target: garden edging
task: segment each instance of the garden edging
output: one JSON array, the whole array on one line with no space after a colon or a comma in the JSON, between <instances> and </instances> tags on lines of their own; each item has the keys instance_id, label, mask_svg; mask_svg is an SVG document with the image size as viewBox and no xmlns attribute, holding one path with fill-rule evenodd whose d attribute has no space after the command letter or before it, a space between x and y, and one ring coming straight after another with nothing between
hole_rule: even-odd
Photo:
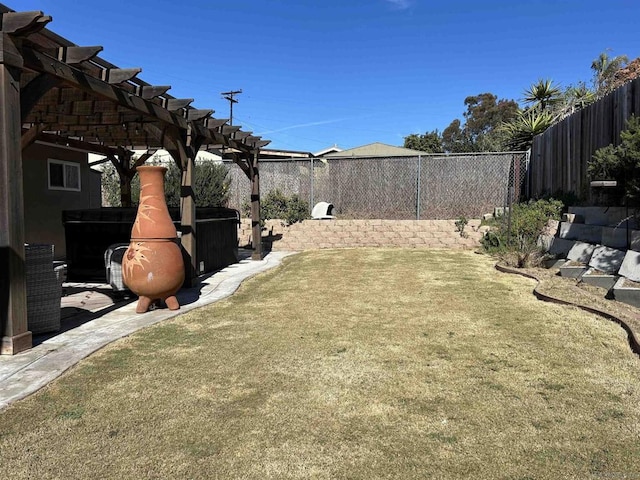
<instances>
[{"instance_id":1,"label":"garden edging","mask_svg":"<svg viewBox=\"0 0 640 480\"><path fill-rule=\"evenodd\" d=\"M517 269L496 263L495 268L500 272L519 275L535 280L537 283L532 292L537 299L548 302L562 305L573 306L585 311L602 317L618 324L625 330L630 348L636 355L640 356L640 344L633 330L625 320L618 316L606 311L580 303L567 300L544 293L540 292L539 288L542 283L541 279L530 273L521 271Z\"/></svg>"}]
</instances>

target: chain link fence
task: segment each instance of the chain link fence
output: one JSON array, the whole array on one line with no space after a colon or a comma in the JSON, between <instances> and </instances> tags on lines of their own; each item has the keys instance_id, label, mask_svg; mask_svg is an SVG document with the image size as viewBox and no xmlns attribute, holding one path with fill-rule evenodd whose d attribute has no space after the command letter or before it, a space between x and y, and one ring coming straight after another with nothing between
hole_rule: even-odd
<instances>
[{"instance_id":1,"label":"chain link fence","mask_svg":"<svg viewBox=\"0 0 640 480\"><path fill-rule=\"evenodd\" d=\"M368 219L452 219L461 217L476 218L493 211L495 207L505 207L528 197L525 189L529 154L522 152L500 153L446 154L429 154L415 157L355 158L319 158L295 160L260 160L260 171L261 196L276 188L288 196L295 194L308 201L311 209L318 201L325 201L333 204L339 218ZM237 164L229 163L230 175L230 207L241 210L250 201L250 182Z\"/></svg>"}]
</instances>

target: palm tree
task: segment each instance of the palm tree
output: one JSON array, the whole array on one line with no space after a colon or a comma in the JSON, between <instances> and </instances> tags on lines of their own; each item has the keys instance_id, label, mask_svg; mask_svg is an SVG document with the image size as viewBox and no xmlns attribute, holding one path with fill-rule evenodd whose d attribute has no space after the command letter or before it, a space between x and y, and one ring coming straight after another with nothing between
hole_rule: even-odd
<instances>
[{"instance_id":1,"label":"palm tree","mask_svg":"<svg viewBox=\"0 0 640 480\"><path fill-rule=\"evenodd\" d=\"M542 111L546 111L552 106L562 100L562 92L559 86L553 84L552 80L548 79L544 80L540 79L537 83L532 84L524 93L525 95L524 102L532 104L533 108L536 108Z\"/></svg>"},{"instance_id":2,"label":"palm tree","mask_svg":"<svg viewBox=\"0 0 640 480\"><path fill-rule=\"evenodd\" d=\"M530 148L534 137L543 132L554 123L555 117L548 111L542 110L535 108L531 108L527 110L520 111L516 117L508 122L503 123L499 128L505 139L505 146L510 150L524 151Z\"/></svg>"},{"instance_id":3,"label":"palm tree","mask_svg":"<svg viewBox=\"0 0 640 480\"><path fill-rule=\"evenodd\" d=\"M594 85L597 95L601 96L609 92L611 84L614 79L615 73L628 63L628 57L625 55L621 55L611 58L609 56L606 52L602 52L592 63L591 68L594 72Z\"/></svg>"}]
</instances>

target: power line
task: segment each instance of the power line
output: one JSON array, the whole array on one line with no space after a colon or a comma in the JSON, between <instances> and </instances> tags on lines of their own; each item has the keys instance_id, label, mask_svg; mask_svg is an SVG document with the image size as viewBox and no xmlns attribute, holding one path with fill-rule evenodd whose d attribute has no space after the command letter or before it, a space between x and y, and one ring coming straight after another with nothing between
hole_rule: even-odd
<instances>
[{"instance_id":1,"label":"power line","mask_svg":"<svg viewBox=\"0 0 640 480\"><path fill-rule=\"evenodd\" d=\"M230 108L229 125L233 125L233 104L238 102L239 101L234 98L235 95L242 93L242 89L233 91L225 92L221 92L221 96L222 94L224 96L222 97L230 102Z\"/></svg>"}]
</instances>

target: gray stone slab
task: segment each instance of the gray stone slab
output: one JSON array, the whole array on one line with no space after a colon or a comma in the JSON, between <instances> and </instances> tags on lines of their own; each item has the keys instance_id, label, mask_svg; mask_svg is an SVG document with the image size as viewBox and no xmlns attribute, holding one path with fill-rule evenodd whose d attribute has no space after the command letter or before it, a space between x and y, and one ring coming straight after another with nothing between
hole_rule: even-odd
<instances>
[{"instance_id":1,"label":"gray stone slab","mask_svg":"<svg viewBox=\"0 0 640 480\"><path fill-rule=\"evenodd\" d=\"M594 251L597 246L589 243L577 241L570 249L567 254L567 259L571 261L583 263L586 266L589 262Z\"/></svg>"},{"instance_id":2,"label":"gray stone slab","mask_svg":"<svg viewBox=\"0 0 640 480\"><path fill-rule=\"evenodd\" d=\"M632 230L627 231L627 229L623 227L603 227L602 232L602 239L601 244L609 247L621 249L627 249L627 234L629 234L629 242L631 238L631 234Z\"/></svg>"},{"instance_id":3,"label":"gray stone slab","mask_svg":"<svg viewBox=\"0 0 640 480\"><path fill-rule=\"evenodd\" d=\"M616 249L605 246L598 246L594 251L588 263L588 266L605 273L612 274L617 273L620 268L626 252L621 250Z\"/></svg>"},{"instance_id":4,"label":"gray stone slab","mask_svg":"<svg viewBox=\"0 0 640 480\"><path fill-rule=\"evenodd\" d=\"M640 251L640 231L636 230L631 230L630 233L630 245L629 249L637 251Z\"/></svg>"},{"instance_id":5,"label":"gray stone slab","mask_svg":"<svg viewBox=\"0 0 640 480\"><path fill-rule=\"evenodd\" d=\"M548 250L549 254L554 255L558 258L567 258L567 254L576 243L576 240L569 240L557 237L554 237L550 245Z\"/></svg>"},{"instance_id":6,"label":"gray stone slab","mask_svg":"<svg viewBox=\"0 0 640 480\"><path fill-rule=\"evenodd\" d=\"M562 222L575 223L584 223L584 219L581 215L573 213L564 213L562 216Z\"/></svg>"},{"instance_id":7,"label":"gray stone slab","mask_svg":"<svg viewBox=\"0 0 640 480\"><path fill-rule=\"evenodd\" d=\"M640 308L640 288L625 287L624 284L625 278L621 276L617 281L612 290L615 300L628 304L637 308Z\"/></svg>"},{"instance_id":8,"label":"gray stone slab","mask_svg":"<svg viewBox=\"0 0 640 480\"><path fill-rule=\"evenodd\" d=\"M600 244L602 239L602 226L596 225L589 225L583 224L562 222L560 225L558 237L570 240L576 240L596 244Z\"/></svg>"},{"instance_id":9,"label":"gray stone slab","mask_svg":"<svg viewBox=\"0 0 640 480\"><path fill-rule=\"evenodd\" d=\"M579 278L586 272L587 268L586 266L569 265L570 261L568 261L564 264L559 267L561 277L574 278Z\"/></svg>"},{"instance_id":10,"label":"gray stone slab","mask_svg":"<svg viewBox=\"0 0 640 480\"><path fill-rule=\"evenodd\" d=\"M635 282L640 282L640 252L632 250L628 250L626 253L618 273L622 276L627 278Z\"/></svg>"},{"instance_id":11,"label":"gray stone slab","mask_svg":"<svg viewBox=\"0 0 640 480\"><path fill-rule=\"evenodd\" d=\"M582 281L590 285L609 290L613 287L619 277L613 274L603 274L595 268L589 268L581 277Z\"/></svg>"},{"instance_id":12,"label":"gray stone slab","mask_svg":"<svg viewBox=\"0 0 640 480\"><path fill-rule=\"evenodd\" d=\"M590 225L613 226L626 226L628 221L630 228L636 228L637 223L633 217L633 210L625 207L602 207L589 206L585 207L569 207L569 213L575 214L584 218L584 223Z\"/></svg>"}]
</instances>

